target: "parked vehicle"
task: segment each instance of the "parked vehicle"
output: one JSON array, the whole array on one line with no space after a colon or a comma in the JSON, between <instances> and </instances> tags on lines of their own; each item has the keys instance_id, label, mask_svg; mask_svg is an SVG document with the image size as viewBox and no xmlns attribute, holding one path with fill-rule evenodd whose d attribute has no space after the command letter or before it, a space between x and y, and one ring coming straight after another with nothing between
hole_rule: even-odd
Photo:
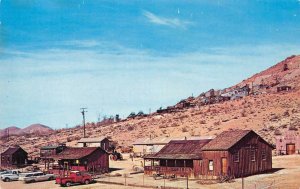
<instances>
[{"instance_id":1,"label":"parked vehicle","mask_svg":"<svg viewBox=\"0 0 300 189\"><path fill-rule=\"evenodd\" d=\"M31 174L32 176L34 173L38 173L36 172L27 172L25 173L20 173L19 175L19 179L20 181L24 181L24 179L27 175Z\"/></svg>"},{"instance_id":2,"label":"parked vehicle","mask_svg":"<svg viewBox=\"0 0 300 189\"><path fill-rule=\"evenodd\" d=\"M66 177L57 177L56 180L56 184L60 184L62 186L66 186L68 187L74 184L88 184L92 182L92 176L88 174L76 171L77 172L73 171L75 172L70 172L70 175Z\"/></svg>"},{"instance_id":3,"label":"parked vehicle","mask_svg":"<svg viewBox=\"0 0 300 189\"><path fill-rule=\"evenodd\" d=\"M16 170L9 170L11 171L3 172L3 174L1 174L1 180L5 181L3 182L15 181L13 180L18 180L19 178L20 171Z\"/></svg>"},{"instance_id":4,"label":"parked vehicle","mask_svg":"<svg viewBox=\"0 0 300 189\"><path fill-rule=\"evenodd\" d=\"M25 183L38 182L43 181L47 181L54 180L55 178L54 174L46 174L42 172L36 172L34 173L33 173L26 175L23 179Z\"/></svg>"}]
</instances>

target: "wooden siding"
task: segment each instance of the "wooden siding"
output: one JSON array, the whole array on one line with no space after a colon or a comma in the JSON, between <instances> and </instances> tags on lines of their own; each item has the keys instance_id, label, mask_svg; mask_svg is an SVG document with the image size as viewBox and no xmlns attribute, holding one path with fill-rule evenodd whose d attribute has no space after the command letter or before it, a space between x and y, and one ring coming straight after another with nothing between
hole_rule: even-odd
<instances>
[{"instance_id":1,"label":"wooden siding","mask_svg":"<svg viewBox=\"0 0 300 189\"><path fill-rule=\"evenodd\" d=\"M27 158L28 160L27 153L21 148L17 150L17 151L12 154L1 154L1 167L16 167L24 165L27 163Z\"/></svg>"},{"instance_id":2,"label":"wooden siding","mask_svg":"<svg viewBox=\"0 0 300 189\"><path fill-rule=\"evenodd\" d=\"M235 145L228 151L203 151L203 159L202 174L207 175L220 176L222 172L222 158L227 158L227 174L232 175L239 177L251 175L258 173L264 172L268 170L272 169L272 148L261 139L258 135L254 134L249 134L240 141ZM214 170L209 172L208 168L209 160L213 160ZM237 151L239 154L239 161L237 162L234 161L234 155ZM255 154L255 161L251 161L251 150L254 150ZM261 151L265 151L265 160L262 159L263 156Z\"/></svg>"}]
</instances>

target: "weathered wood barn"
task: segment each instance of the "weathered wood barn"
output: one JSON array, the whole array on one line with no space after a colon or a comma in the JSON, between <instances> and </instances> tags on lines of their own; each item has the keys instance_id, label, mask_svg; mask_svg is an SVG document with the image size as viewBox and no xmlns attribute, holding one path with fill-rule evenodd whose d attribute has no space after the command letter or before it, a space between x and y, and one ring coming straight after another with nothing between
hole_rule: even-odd
<instances>
[{"instance_id":1,"label":"weathered wood barn","mask_svg":"<svg viewBox=\"0 0 300 189\"><path fill-rule=\"evenodd\" d=\"M202 148L202 152L201 171L202 175L216 177L223 175L231 175L235 177L239 177L251 175L259 173L265 172L272 169L272 151L273 147L267 142L252 130L234 130L230 131L224 131L214 139Z\"/></svg>"},{"instance_id":2,"label":"weathered wood barn","mask_svg":"<svg viewBox=\"0 0 300 189\"><path fill-rule=\"evenodd\" d=\"M83 146L90 147L100 147L105 150L108 151L110 146L110 142L108 138L104 137L100 137L96 138L81 138L78 142L78 147L85 147Z\"/></svg>"},{"instance_id":3,"label":"weathered wood barn","mask_svg":"<svg viewBox=\"0 0 300 189\"><path fill-rule=\"evenodd\" d=\"M159 152L155 154L148 155L144 157L145 165L145 174L150 175L155 173L167 175L184 176L206 179L217 178L224 175L238 177L246 176L263 172L272 169L272 146L253 131L251 130L233 130L222 132L220 135L213 139L203 140L193 140L171 141L163 148Z\"/></svg>"},{"instance_id":4,"label":"weathered wood barn","mask_svg":"<svg viewBox=\"0 0 300 189\"><path fill-rule=\"evenodd\" d=\"M1 167L9 167L11 168L16 167L20 167L26 164L27 164L28 158L28 153L19 146L14 146L16 147L11 147L9 148L1 154Z\"/></svg>"},{"instance_id":5,"label":"weathered wood barn","mask_svg":"<svg viewBox=\"0 0 300 189\"><path fill-rule=\"evenodd\" d=\"M108 172L109 166L109 155L106 151L99 147L68 147L65 149L60 153L52 157L56 160L57 160L59 165L60 169L67 170L77 170L81 171L98 172Z\"/></svg>"},{"instance_id":6,"label":"weathered wood barn","mask_svg":"<svg viewBox=\"0 0 300 189\"><path fill-rule=\"evenodd\" d=\"M295 153L300 154L300 135L298 135L296 131L288 130L290 131L286 131L283 135L277 136L276 137L276 154L279 155L286 155L297 154Z\"/></svg>"},{"instance_id":7,"label":"weathered wood barn","mask_svg":"<svg viewBox=\"0 0 300 189\"><path fill-rule=\"evenodd\" d=\"M161 174L168 176L172 175L179 176L197 177L201 174L200 163L202 157L201 153L201 148L212 139L206 139L204 140L172 140L157 153L148 155L144 157L144 172L146 175Z\"/></svg>"}]
</instances>

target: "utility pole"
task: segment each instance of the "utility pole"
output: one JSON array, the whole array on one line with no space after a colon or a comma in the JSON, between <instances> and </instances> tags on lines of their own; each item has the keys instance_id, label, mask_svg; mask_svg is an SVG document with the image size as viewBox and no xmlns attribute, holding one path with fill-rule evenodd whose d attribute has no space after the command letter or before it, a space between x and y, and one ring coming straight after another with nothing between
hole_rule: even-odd
<instances>
[{"instance_id":1,"label":"utility pole","mask_svg":"<svg viewBox=\"0 0 300 189\"><path fill-rule=\"evenodd\" d=\"M88 108L81 108L82 111L81 112L83 117L83 121L84 133L84 138L86 138L85 124L85 112L88 112L84 110Z\"/></svg>"},{"instance_id":2,"label":"utility pole","mask_svg":"<svg viewBox=\"0 0 300 189\"><path fill-rule=\"evenodd\" d=\"M9 142L9 128L7 128L7 142Z\"/></svg>"}]
</instances>

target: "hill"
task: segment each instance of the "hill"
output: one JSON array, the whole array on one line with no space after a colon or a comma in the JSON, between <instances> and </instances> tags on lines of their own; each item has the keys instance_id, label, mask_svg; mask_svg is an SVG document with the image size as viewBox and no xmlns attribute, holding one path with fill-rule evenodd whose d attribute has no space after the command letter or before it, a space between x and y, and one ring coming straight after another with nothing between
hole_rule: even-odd
<instances>
[{"instance_id":1,"label":"hill","mask_svg":"<svg viewBox=\"0 0 300 189\"><path fill-rule=\"evenodd\" d=\"M9 127L2 130L0 130L0 137L4 137L7 136L8 130L10 136L22 136L28 134L45 135L49 134L50 133L54 131L50 127L40 124L33 124L29 126L22 129L14 126Z\"/></svg>"},{"instance_id":2,"label":"hill","mask_svg":"<svg viewBox=\"0 0 300 189\"><path fill-rule=\"evenodd\" d=\"M119 148L130 146L132 142L141 137L175 136L216 135L225 130L232 129L252 129L270 142L274 144L276 136L289 129L296 130L300 129L300 56L292 56L277 64L241 82L234 86L221 90L211 90L201 94L197 97L190 97L181 101L177 104L157 111L147 115L129 116L131 117L117 122L111 119L102 121L97 123L88 123L86 127L88 137L108 136L118 143ZM69 129L60 129L46 136L35 136L31 137L17 136L12 140L6 143L6 146L15 144L19 144L27 150L33 155L38 155L40 146L63 142L67 143L67 145L75 145L77 140L81 138L83 134L83 128L79 126L78 127ZM283 91L281 86L288 86ZM278 79L273 80L274 77Z\"/></svg>"}]
</instances>

